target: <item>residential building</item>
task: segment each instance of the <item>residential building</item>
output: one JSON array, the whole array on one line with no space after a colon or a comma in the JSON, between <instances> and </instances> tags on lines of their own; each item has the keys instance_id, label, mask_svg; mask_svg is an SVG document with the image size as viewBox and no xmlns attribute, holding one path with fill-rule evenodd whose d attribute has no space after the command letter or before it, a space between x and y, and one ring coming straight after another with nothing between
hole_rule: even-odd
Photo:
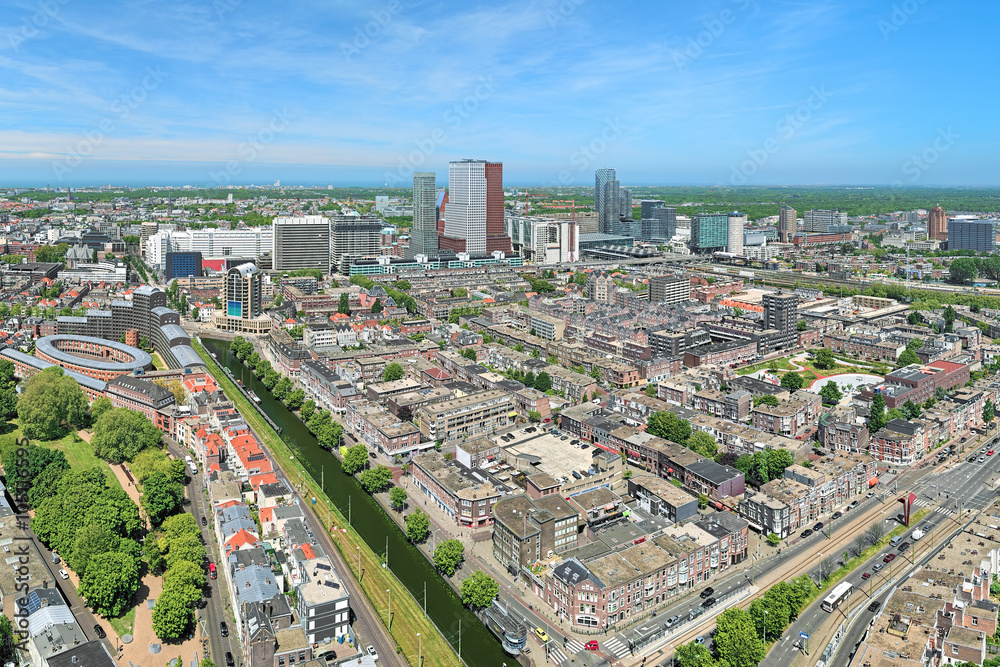
<instances>
[{"instance_id":1,"label":"residential building","mask_svg":"<svg viewBox=\"0 0 1000 667\"><path fill-rule=\"evenodd\" d=\"M595 209L598 219L598 232L602 234L613 234L617 228L620 212L620 203L618 199L619 192L615 169L611 168L603 168L595 171Z\"/></svg>"},{"instance_id":2,"label":"residential building","mask_svg":"<svg viewBox=\"0 0 1000 667\"><path fill-rule=\"evenodd\" d=\"M376 215L361 215L355 214L333 216L330 223L331 247L330 253L333 269L344 275L349 275L351 265L354 261L364 258L380 258L381 234L384 224L381 218Z\"/></svg>"},{"instance_id":3,"label":"residential building","mask_svg":"<svg viewBox=\"0 0 1000 667\"><path fill-rule=\"evenodd\" d=\"M414 456L412 466L414 487L433 500L437 507L447 513L458 526L476 528L493 524L493 506L500 498L500 494L490 481L483 481L482 473L473 473L470 468L455 460L446 460L440 452L433 450Z\"/></svg>"},{"instance_id":4,"label":"residential building","mask_svg":"<svg viewBox=\"0 0 1000 667\"><path fill-rule=\"evenodd\" d=\"M744 230L747 220L746 215L734 212L729 214L727 224L728 236L726 252L740 256L744 255L744 246L743 242L744 234Z\"/></svg>"},{"instance_id":5,"label":"residential building","mask_svg":"<svg viewBox=\"0 0 1000 667\"><path fill-rule=\"evenodd\" d=\"M927 226L927 240L935 240L944 241L948 240L948 222L946 212L939 206L934 206L930 211L928 215Z\"/></svg>"},{"instance_id":6,"label":"residential building","mask_svg":"<svg viewBox=\"0 0 1000 667\"><path fill-rule=\"evenodd\" d=\"M790 243L798 231L797 226L796 210L786 205L782 205L779 211L779 239L781 243Z\"/></svg>"},{"instance_id":7,"label":"residential building","mask_svg":"<svg viewBox=\"0 0 1000 667\"><path fill-rule=\"evenodd\" d=\"M847 213L836 210L810 210L805 212L804 219L803 231L825 234L831 231L831 227L847 226Z\"/></svg>"},{"instance_id":8,"label":"residential building","mask_svg":"<svg viewBox=\"0 0 1000 667\"><path fill-rule=\"evenodd\" d=\"M165 269L164 276L166 281L171 281L174 279L202 275L202 256L200 252L167 252L165 259Z\"/></svg>"},{"instance_id":9,"label":"residential building","mask_svg":"<svg viewBox=\"0 0 1000 667\"><path fill-rule=\"evenodd\" d=\"M422 442L421 431L409 421L403 421L381 406L361 400L348 402L344 420L346 426L350 427L360 440L377 449L390 458L397 455L408 455L412 452L433 447L434 441Z\"/></svg>"},{"instance_id":10,"label":"residential building","mask_svg":"<svg viewBox=\"0 0 1000 667\"><path fill-rule=\"evenodd\" d=\"M516 574L536 561L546 557L550 553L560 553L577 546L581 519L579 507L558 495L549 495L539 498L533 498L525 494L502 497L493 506L494 521L492 538L493 554L499 563L511 573Z\"/></svg>"},{"instance_id":11,"label":"residential building","mask_svg":"<svg viewBox=\"0 0 1000 667\"><path fill-rule=\"evenodd\" d=\"M649 301L655 303L680 303L686 301L690 298L690 280L684 276L680 277L670 276L654 276L649 279Z\"/></svg>"},{"instance_id":12,"label":"residential building","mask_svg":"<svg viewBox=\"0 0 1000 667\"><path fill-rule=\"evenodd\" d=\"M489 390L472 393L450 400L423 406L418 410L418 418L421 432L432 442L437 440L446 441L455 440L493 432L510 424L517 417L516 406L511 394L502 390Z\"/></svg>"},{"instance_id":13,"label":"residential building","mask_svg":"<svg viewBox=\"0 0 1000 667\"><path fill-rule=\"evenodd\" d=\"M437 218L436 207L436 176L434 172L414 172L413 177L412 195L413 207L413 225L409 243L405 255L406 259L413 259L420 255L430 258L437 257L439 253L438 248Z\"/></svg>"},{"instance_id":14,"label":"residential building","mask_svg":"<svg viewBox=\"0 0 1000 667\"><path fill-rule=\"evenodd\" d=\"M729 229L728 215L724 213L709 214L705 213L699 213L691 217L691 228L690 247L693 254L706 254L726 249L729 239L728 227Z\"/></svg>"},{"instance_id":15,"label":"residential building","mask_svg":"<svg viewBox=\"0 0 1000 667\"><path fill-rule=\"evenodd\" d=\"M293 578L297 616L301 619L306 642L311 645L331 643L352 635L351 625L352 617L349 592L339 575L330 557L326 555L307 556L305 549L296 549L292 561L296 565ZM315 547L308 550L309 555L314 553Z\"/></svg>"}]
</instances>

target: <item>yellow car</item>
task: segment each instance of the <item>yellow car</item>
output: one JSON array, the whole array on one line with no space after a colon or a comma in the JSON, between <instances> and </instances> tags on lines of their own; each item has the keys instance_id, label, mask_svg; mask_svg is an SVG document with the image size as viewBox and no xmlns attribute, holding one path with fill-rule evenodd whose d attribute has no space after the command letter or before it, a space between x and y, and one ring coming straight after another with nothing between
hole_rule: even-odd
<instances>
[{"instance_id":1,"label":"yellow car","mask_svg":"<svg viewBox=\"0 0 1000 667\"><path fill-rule=\"evenodd\" d=\"M536 627L534 631L537 637L543 642L548 642L549 638L546 632L540 627Z\"/></svg>"}]
</instances>

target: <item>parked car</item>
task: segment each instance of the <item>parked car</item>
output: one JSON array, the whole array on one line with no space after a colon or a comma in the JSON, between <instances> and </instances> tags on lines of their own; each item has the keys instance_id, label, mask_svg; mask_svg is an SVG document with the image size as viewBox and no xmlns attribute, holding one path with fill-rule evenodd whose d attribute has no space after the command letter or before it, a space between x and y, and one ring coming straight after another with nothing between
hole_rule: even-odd
<instances>
[{"instance_id":1,"label":"parked car","mask_svg":"<svg viewBox=\"0 0 1000 667\"><path fill-rule=\"evenodd\" d=\"M831 520L835 520L839 519L843 516L843 512L837 511L831 516Z\"/></svg>"},{"instance_id":2,"label":"parked car","mask_svg":"<svg viewBox=\"0 0 1000 667\"><path fill-rule=\"evenodd\" d=\"M877 563L872 566L872 572L875 573L879 572L884 567L883 563Z\"/></svg>"},{"instance_id":3,"label":"parked car","mask_svg":"<svg viewBox=\"0 0 1000 667\"><path fill-rule=\"evenodd\" d=\"M895 559L896 555L891 553L889 553L883 558L883 562L887 564L892 562Z\"/></svg>"},{"instance_id":4,"label":"parked car","mask_svg":"<svg viewBox=\"0 0 1000 667\"><path fill-rule=\"evenodd\" d=\"M224 638L229 636L229 632L228 627L225 621L221 621L219 625L220 631L221 636Z\"/></svg>"},{"instance_id":5,"label":"parked car","mask_svg":"<svg viewBox=\"0 0 1000 667\"><path fill-rule=\"evenodd\" d=\"M986 457L984 456L979 456L977 460L978 463L984 463L986 459Z\"/></svg>"},{"instance_id":6,"label":"parked car","mask_svg":"<svg viewBox=\"0 0 1000 667\"><path fill-rule=\"evenodd\" d=\"M367 654L372 657L373 660L377 662L379 658L376 650L373 645L367 645L366 650Z\"/></svg>"},{"instance_id":7,"label":"parked car","mask_svg":"<svg viewBox=\"0 0 1000 667\"><path fill-rule=\"evenodd\" d=\"M69 577L68 572L64 569L60 568L59 570L59 574L61 578L65 580L69 579Z\"/></svg>"},{"instance_id":8,"label":"parked car","mask_svg":"<svg viewBox=\"0 0 1000 667\"><path fill-rule=\"evenodd\" d=\"M94 631L98 638L102 639L106 637L106 633L103 629L99 624L94 624Z\"/></svg>"},{"instance_id":9,"label":"parked car","mask_svg":"<svg viewBox=\"0 0 1000 667\"><path fill-rule=\"evenodd\" d=\"M376 459L377 457L376 453L374 452L369 452L369 455L370 459Z\"/></svg>"},{"instance_id":10,"label":"parked car","mask_svg":"<svg viewBox=\"0 0 1000 667\"><path fill-rule=\"evenodd\" d=\"M714 588L710 587L709 587L705 589L700 593L700 597L703 599L710 597L714 594Z\"/></svg>"},{"instance_id":11,"label":"parked car","mask_svg":"<svg viewBox=\"0 0 1000 667\"><path fill-rule=\"evenodd\" d=\"M201 522L202 526L207 526L208 524L207 518L204 516L201 517Z\"/></svg>"},{"instance_id":12,"label":"parked car","mask_svg":"<svg viewBox=\"0 0 1000 667\"><path fill-rule=\"evenodd\" d=\"M873 491L869 491L866 495L866 498L870 499L870 498L874 497L875 493Z\"/></svg>"},{"instance_id":13,"label":"parked car","mask_svg":"<svg viewBox=\"0 0 1000 667\"><path fill-rule=\"evenodd\" d=\"M854 500L849 504L848 509L852 509L856 508L859 504L859 500Z\"/></svg>"},{"instance_id":14,"label":"parked car","mask_svg":"<svg viewBox=\"0 0 1000 667\"><path fill-rule=\"evenodd\" d=\"M549 642L549 637L543 628L537 626L534 631L535 635L543 642Z\"/></svg>"},{"instance_id":15,"label":"parked car","mask_svg":"<svg viewBox=\"0 0 1000 667\"><path fill-rule=\"evenodd\" d=\"M694 640L696 644L699 644L704 645L706 642L706 638L703 636L699 636Z\"/></svg>"},{"instance_id":16,"label":"parked car","mask_svg":"<svg viewBox=\"0 0 1000 667\"><path fill-rule=\"evenodd\" d=\"M866 580L870 578L871 577L871 573L866 571L862 575L862 579Z\"/></svg>"},{"instance_id":17,"label":"parked car","mask_svg":"<svg viewBox=\"0 0 1000 667\"><path fill-rule=\"evenodd\" d=\"M909 549L911 545L910 542L903 542L898 548L898 552L902 553Z\"/></svg>"},{"instance_id":18,"label":"parked car","mask_svg":"<svg viewBox=\"0 0 1000 667\"><path fill-rule=\"evenodd\" d=\"M716 599L714 597L710 597L702 603L702 607L706 608L706 609L711 607L716 603Z\"/></svg>"},{"instance_id":19,"label":"parked car","mask_svg":"<svg viewBox=\"0 0 1000 667\"><path fill-rule=\"evenodd\" d=\"M993 449L989 449L986 454L987 456L991 456L994 454L994 450Z\"/></svg>"},{"instance_id":20,"label":"parked car","mask_svg":"<svg viewBox=\"0 0 1000 667\"><path fill-rule=\"evenodd\" d=\"M925 533L931 530L932 526L932 524L928 522L928 523L923 524L921 528Z\"/></svg>"},{"instance_id":21,"label":"parked car","mask_svg":"<svg viewBox=\"0 0 1000 667\"><path fill-rule=\"evenodd\" d=\"M226 663L226 667L235 667L235 661L233 656L231 652L226 652L225 657Z\"/></svg>"},{"instance_id":22,"label":"parked car","mask_svg":"<svg viewBox=\"0 0 1000 667\"><path fill-rule=\"evenodd\" d=\"M676 625L680 622L680 616L674 616L667 619L664 624L666 628L670 628Z\"/></svg>"},{"instance_id":23,"label":"parked car","mask_svg":"<svg viewBox=\"0 0 1000 667\"><path fill-rule=\"evenodd\" d=\"M810 537L813 533L814 532L810 529L805 529L801 534L801 538L806 538Z\"/></svg>"},{"instance_id":24,"label":"parked car","mask_svg":"<svg viewBox=\"0 0 1000 667\"><path fill-rule=\"evenodd\" d=\"M599 646L598 641L594 640L586 642L585 647L588 650L594 651L598 650Z\"/></svg>"},{"instance_id":25,"label":"parked car","mask_svg":"<svg viewBox=\"0 0 1000 667\"><path fill-rule=\"evenodd\" d=\"M813 531L818 532L823 529L824 525L822 522L817 522L813 527Z\"/></svg>"},{"instance_id":26,"label":"parked car","mask_svg":"<svg viewBox=\"0 0 1000 667\"><path fill-rule=\"evenodd\" d=\"M868 611L875 613L880 609L881 604L880 602L876 600L871 603L868 607Z\"/></svg>"}]
</instances>

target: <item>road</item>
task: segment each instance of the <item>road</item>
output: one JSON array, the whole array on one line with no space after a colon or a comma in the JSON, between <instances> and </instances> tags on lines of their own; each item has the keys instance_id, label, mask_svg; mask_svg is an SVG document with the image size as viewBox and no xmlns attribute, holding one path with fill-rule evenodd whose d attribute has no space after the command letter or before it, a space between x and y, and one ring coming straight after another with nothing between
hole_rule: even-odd
<instances>
[{"instance_id":1,"label":"road","mask_svg":"<svg viewBox=\"0 0 1000 667\"><path fill-rule=\"evenodd\" d=\"M914 548L901 555L897 549L888 548L881 550L844 579L855 586L852 605L870 603L869 593L874 591L893 575L899 576L900 567L913 566L914 551L918 553L917 563L931 550L930 544L939 545L942 533L950 534L957 523L960 508L979 510L986 506L995 496L995 491L985 487L997 470L1000 456L993 455L984 464L963 462L937 474L924 477L912 485L911 490L919 496L912 511L934 504L935 510L919 523L931 523L933 534L914 544ZM804 649L804 643L800 641L800 632L818 637L820 628L833 619L843 619L847 609L838 610L831 615L820 608L822 598L817 598L785 632L781 640L776 643L763 664L779 667L791 665ZM866 624L856 623L841 644L852 651L860 638ZM887 553L896 553L896 559L866 581L861 574L871 571L874 564L882 562ZM886 520L887 533L895 522L896 507L892 507ZM816 658L825 647L812 644L809 653ZM870 620L872 613L865 611L860 615ZM913 526L903 534L908 536L917 526ZM849 664L847 659L830 664ZM884 603L885 595L874 597ZM901 485L904 492L908 487Z\"/></svg>"}]
</instances>

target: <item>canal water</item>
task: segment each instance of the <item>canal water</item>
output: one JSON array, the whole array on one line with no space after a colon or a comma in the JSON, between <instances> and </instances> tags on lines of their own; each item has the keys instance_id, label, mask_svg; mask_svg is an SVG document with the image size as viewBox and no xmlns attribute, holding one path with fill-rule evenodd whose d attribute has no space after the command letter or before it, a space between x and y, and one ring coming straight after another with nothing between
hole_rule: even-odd
<instances>
[{"instance_id":1,"label":"canal water","mask_svg":"<svg viewBox=\"0 0 1000 667\"><path fill-rule=\"evenodd\" d=\"M505 655L498 641L474 614L462 605L461 600L424 557L408 540L379 504L362 489L356 479L343 473L338 459L331 453L319 447L317 440L298 417L273 396L243 363L230 351L229 342L213 339L201 339L204 347L215 354L219 362L231 370L235 379L239 379L260 398L260 406L281 429L280 437L317 482L325 477L325 493L346 517L350 508L352 526L376 554L384 554L388 538L389 567L417 601L422 604L426 584L426 609L429 616L457 651L459 626L461 620L462 659L471 667L497 667L504 663L516 661Z\"/></svg>"}]
</instances>

